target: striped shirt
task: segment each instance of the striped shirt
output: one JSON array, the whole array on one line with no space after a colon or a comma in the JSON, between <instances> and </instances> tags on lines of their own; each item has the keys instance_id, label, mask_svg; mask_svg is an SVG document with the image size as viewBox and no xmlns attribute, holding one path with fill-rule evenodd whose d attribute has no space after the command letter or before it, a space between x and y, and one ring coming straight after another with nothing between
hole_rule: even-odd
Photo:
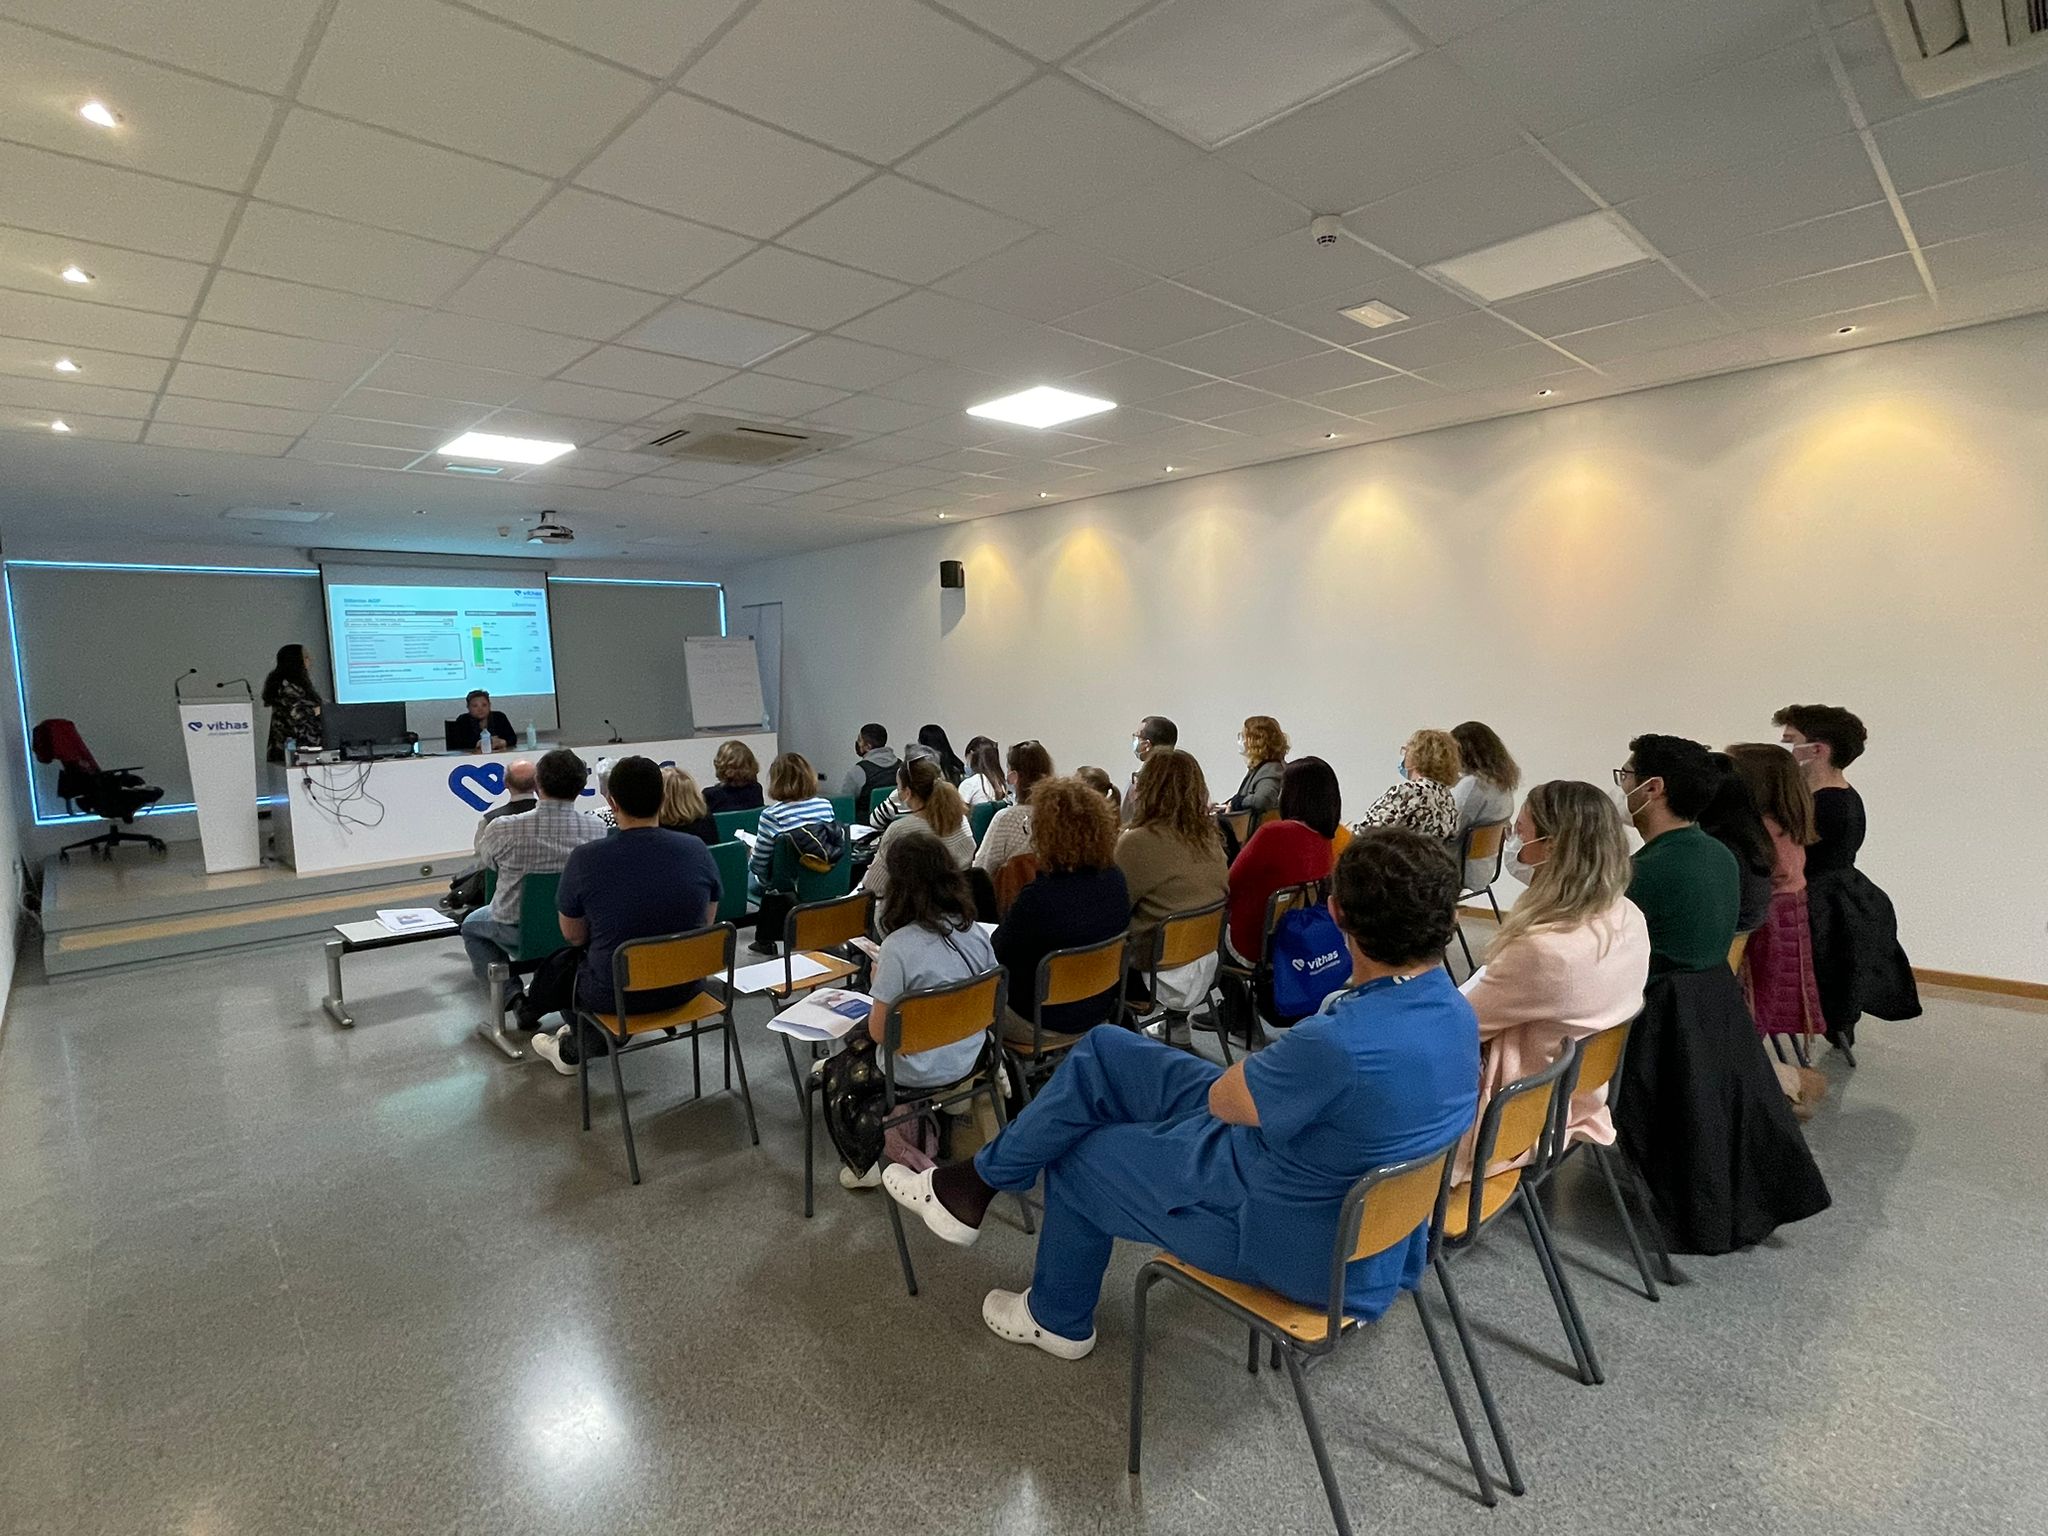
<instances>
[{"instance_id":1,"label":"striped shirt","mask_svg":"<svg viewBox=\"0 0 2048 1536\"><path fill-rule=\"evenodd\" d=\"M495 818L480 832L476 850L480 867L498 872L491 910L494 920L516 926L520 919L522 877L529 873L560 873L574 848L606 838L609 830L594 817L583 812L574 803L542 797L531 811Z\"/></svg>"},{"instance_id":2,"label":"striped shirt","mask_svg":"<svg viewBox=\"0 0 2048 1536\"><path fill-rule=\"evenodd\" d=\"M829 800L815 795L802 800L769 802L762 811L756 833L757 841L750 860L750 881L757 890L765 887L771 870L774 845L780 837L798 827L809 824L836 821L836 816Z\"/></svg>"}]
</instances>

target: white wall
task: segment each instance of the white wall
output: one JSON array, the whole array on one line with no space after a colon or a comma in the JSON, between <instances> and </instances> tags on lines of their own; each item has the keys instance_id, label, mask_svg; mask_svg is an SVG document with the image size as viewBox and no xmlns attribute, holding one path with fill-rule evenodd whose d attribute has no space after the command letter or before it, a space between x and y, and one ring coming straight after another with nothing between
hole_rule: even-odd
<instances>
[{"instance_id":1,"label":"white wall","mask_svg":"<svg viewBox=\"0 0 2048 1536\"><path fill-rule=\"evenodd\" d=\"M1863 866L1895 898L1908 951L1921 966L2048 982L2048 894L2034 876L2040 763L2048 756L2048 317L2035 317L1516 417L744 567L731 574L731 601L785 603L784 740L837 773L859 722L873 716L903 735L936 718L953 736L1040 737L1063 770L1093 761L1122 776L1138 716L1166 713L1224 792L1236 782L1230 743L1244 714L1276 714L1302 752L1331 760L1355 812L1386 784L1408 730L1478 717L1496 726L1530 775L1609 781L1631 734L1665 730L1718 744L1774 738L1771 710L1790 701L1846 704L1870 726L1870 753L1852 772L1872 816ZM967 562L965 604L937 587L940 558Z\"/></svg>"}]
</instances>

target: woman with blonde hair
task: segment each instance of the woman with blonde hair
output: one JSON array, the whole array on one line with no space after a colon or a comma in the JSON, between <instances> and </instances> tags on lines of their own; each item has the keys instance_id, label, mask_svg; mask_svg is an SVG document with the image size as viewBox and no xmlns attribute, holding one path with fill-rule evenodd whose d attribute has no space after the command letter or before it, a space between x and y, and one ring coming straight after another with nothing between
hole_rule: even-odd
<instances>
[{"instance_id":1,"label":"woman with blonde hair","mask_svg":"<svg viewBox=\"0 0 2048 1536\"><path fill-rule=\"evenodd\" d=\"M1508 839L1507 872L1529 887L1510 909L1481 967L1461 988L1478 1016L1481 1045L1481 1111L1492 1092L1558 1059L1575 1041L1626 1022L1640 1011L1651 955L1645 918L1625 894L1633 872L1621 816L1612 798L1598 786L1578 781L1550 781L1531 788ZM1610 1147L1617 1137L1602 1089L1573 1096L1567 1124L1568 1139ZM1460 1178L1469 1171L1470 1136L1460 1153Z\"/></svg>"},{"instance_id":2,"label":"woman with blonde hair","mask_svg":"<svg viewBox=\"0 0 2048 1536\"><path fill-rule=\"evenodd\" d=\"M888 878L887 850L905 837L924 835L937 838L958 868L965 871L974 859L975 843L960 793L946 778L941 764L934 755L906 758L897 768L895 797L903 809L876 839L875 856L863 885L881 902L886 895Z\"/></svg>"},{"instance_id":3,"label":"woman with blonde hair","mask_svg":"<svg viewBox=\"0 0 2048 1536\"><path fill-rule=\"evenodd\" d=\"M1257 816L1276 810L1279 804L1282 778L1291 741L1272 716L1259 715L1244 719L1237 740L1237 748L1248 768L1238 789L1223 808L1230 812L1250 812Z\"/></svg>"},{"instance_id":4,"label":"woman with blonde hair","mask_svg":"<svg viewBox=\"0 0 2048 1536\"><path fill-rule=\"evenodd\" d=\"M1463 762L1457 742L1449 732L1425 728L1414 733L1403 746L1399 768L1400 780L1378 798L1357 825L1361 829L1376 826L1401 826L1448 841L1458 836L1459 812L1452 788L1463 775Z\"/></svg>"},{"instance_id":5,"label":"woman with blonde hair","mask_svg":"<svg viewBox=\"0 0 2048 1536\"><path fill-rule=\"evenodd\" d=\"M658 819L659 826L693 835L708 844L719 841L715 820L693 778L684 770L670 763L661 769L662 798Z\"/></svg>"},{"instance_id":6,"label":"woman with blonde hair","mask_svg":"<svg viewBox=\"0 0 2048 1536\"><path fill-rule=\"evenodd\" d=\"M711 814L760 808L764 803L758 759L745 742L730 738L721 744L714 755L713 770L716 782L704 789L703 796L708 810Z\"/></svg>"}]
</instances>

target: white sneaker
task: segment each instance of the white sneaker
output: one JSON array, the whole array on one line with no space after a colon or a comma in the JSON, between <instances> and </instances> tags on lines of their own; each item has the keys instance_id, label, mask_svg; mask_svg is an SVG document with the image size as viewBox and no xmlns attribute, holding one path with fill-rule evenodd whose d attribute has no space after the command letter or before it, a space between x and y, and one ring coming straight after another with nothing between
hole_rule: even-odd
<instances>
[{"instance_id":1,"label":"white sneaker","mask_svg":"<svg viewBox=\"0 0 2048 1536\"><path fill-rule=\"evenodd\" d=\"M839 1170L838 1179L841 1187L849 1191L870 1190L881 1187L883 1182L883 1165L878 1161L862 1174L855 1174L852 1169L842 1164Z\"/></svg>"},{"instance_id":2,"label":"white sneaker","mask_svg":"<svg viewBox=\"0 0 2048 1536\"><path fill-rule=\"evenodd\" d=\"M558 1073L567 1076L575 1076L578 1069L576 1064L566 1063L561 1057L561 1033L566 1032L566 1025L563 1031L554 1033L538 1032L532 1038L532 1048L535 1053L552 1065Z\"/></svg>"},{"instance_id":3,"label":"white sneaker","mask_svg":"<svg viewBox=\"0 0 2048 1536\"><path fill-rule=\"evenodd\" d=\"M998 1289L990 1291L984 1299L982 1313L986 1326L999 1337L1009 1342L1032 1345L1060 1360L1077 1361L1089 1355L1095 1346L1097 1336L1093 1332L1084 1340L1072 1340L1045 1330L1038 1325L1029 1308L1029 1291L1013 1292Z\"/></svg>"},{"instance_id":4,"label":"white sneaker","mask_svg":"<svg viewBox=\"0 0 2048 1536\"><path fill-rule=\"evenodd\" d=\"M950 1244L963 1247L972 1246L978 1238L980 1229L963 1223L944 1207L933 1192L933 1168L916 1174L899 1164L889 1164L882 1171L882 1187L897 1203L918 1216L935 1235Z\"/></svg>"}]
</instances>

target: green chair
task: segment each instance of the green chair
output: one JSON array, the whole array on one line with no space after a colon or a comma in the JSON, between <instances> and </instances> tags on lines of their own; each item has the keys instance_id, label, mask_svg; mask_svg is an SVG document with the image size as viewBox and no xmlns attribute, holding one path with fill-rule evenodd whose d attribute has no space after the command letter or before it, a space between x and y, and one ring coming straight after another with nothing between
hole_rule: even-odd
<instances>
[{"instance_id":1,"label":"green chair","mask_svg":"<svg viewBox=\"0 0 2048 1536\"><path fill-rule=\"evenodd\" d=\"M835 818L842 824L851 824L854 820L854 811L855 801L853 796L837 796L829 798L828 802L832 808Z\"/></svg>"},{"instance_id":2,"label":"green chair","mask_svg":"<svg viewBox=\"0 0 2048 1536\"><path fill-rule=\"evenodd\" d=\"M795 901L803 904L845 895L852 889L852 867L850 858L843 855L831 870L822 872L805 869L788 840L784 837L777 840L771 856L769 888L782 892L793 892Z\"/></svg>"},{"instance_id":3,"label":"green chair","mask_svg":"<svg viewBox=\"0 0 2048 1536\"><path fill-rule=\"evenodd\" d=\"M748 866L750 850L738 841L724 841L712 845L710 850L721 880L721 897L717 914L717 921L738 923L748 912Z\"/></svg>"},{"instance_id":4,"label":"green chair","mask_svg":"<svg viewBox=\"0 0 2048 1536\"><path fill-rule=\"evenodd\" d=\"M760 807L745 810L715 813L714 818L720 843L733 841L736 831L745 831L751 835L756 832L762 811Z\"/></svg>"},{"instance_id":5,"label":"green chair","mask_svg":"<svg viewBox=\"0 0 2048 1536\"><path fill-rule=\"evenodd\" d=\"M520 934L516 951L507 962L492 962L486 969L487 1011L476 1032L512 1059L522 1059L525 1051L502 1029L511 977L533 973L546 958L566 946L556 910L560 873L536 873L521 876ZM487 904L496 891L496 870L485 871L485 896Z\"/></svg>"},{"instance_id":6,"label":"green chair","mask_svg":"<svg viewBox=\"0 0 2048 1536\"><path fill-rule=\"evenodd\" d=\"M969 811L969 825L977 847L982 841L993 818L1004 806L997 802L981 802L971 807Z\"/></svg>"}]
</instances>

